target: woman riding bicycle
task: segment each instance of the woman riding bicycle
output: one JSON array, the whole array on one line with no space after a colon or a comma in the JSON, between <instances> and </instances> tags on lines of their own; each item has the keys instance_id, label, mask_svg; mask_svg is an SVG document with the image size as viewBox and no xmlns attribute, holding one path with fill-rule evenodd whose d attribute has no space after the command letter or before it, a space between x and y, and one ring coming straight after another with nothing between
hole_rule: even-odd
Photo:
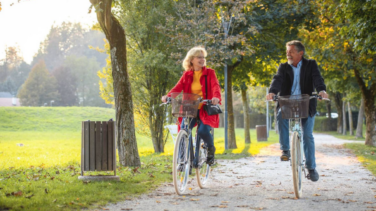
<instances>
[{"instance_id":1,"label":"woman riding bicycle","mask_svg":"<svg viewBox=\"0 0 376 211\"><path fill-rule=\"evenodd\" d=\"M171 89L167 95L163 96L161 100L165 103L167 101L167 97L171 97L171 93L176 92L192 93L199 95L204 99L211 99L213 105L220 103L221 99L220 86L214 70L212 69L206 68L206 62L205 57L208 55L204 47L194 47L188 51L182 65L185 70L182 76L176 85ZM219 124L219 115L208 115L204 109L202 104L199 104L198 113L197 117L192 120L189 126L191 130L195 126L198 118L202 122L197 131L198 135L203 139L208 148L207 163L210 165L214 163L215 145L214 147L213 137L210 132L211 128L218 128ZM180 131L180 129L182 122L182 117L178 117L179 124L178 126ZM206 82L208 83L206 87Z\"/></svg>"}]
</instances>

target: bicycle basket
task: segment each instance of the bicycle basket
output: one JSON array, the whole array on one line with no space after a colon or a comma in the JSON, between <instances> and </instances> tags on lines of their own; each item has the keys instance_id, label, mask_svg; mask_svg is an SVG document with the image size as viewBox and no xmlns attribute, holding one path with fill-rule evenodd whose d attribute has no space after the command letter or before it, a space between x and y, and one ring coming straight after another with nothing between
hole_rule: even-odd
<instances>
[{"instance_id":1,"label":"bicycle basket","mask_svg":"<svg viewBox=\"0 0 376 211\"><path fill-rule=\"evenodd\" d=\"M172 111L172 115L175 117L191 117L195 118L197 115L199 105L201 96L195 94L181 93L171 93Z\"/></svg>"},{"instance_id":2,"label":"bicycle basket","mask_svg":"<svg viewBox=\"0 0 376 211\"><path fill-rule=\"evenodd\" d=\"M307 118L309 113L309 104L310 96L306 94L301 94L303 95L280 96L279 99L279 103L281 110L283 119L303 118Z\"/></svg>"}]
</instances>

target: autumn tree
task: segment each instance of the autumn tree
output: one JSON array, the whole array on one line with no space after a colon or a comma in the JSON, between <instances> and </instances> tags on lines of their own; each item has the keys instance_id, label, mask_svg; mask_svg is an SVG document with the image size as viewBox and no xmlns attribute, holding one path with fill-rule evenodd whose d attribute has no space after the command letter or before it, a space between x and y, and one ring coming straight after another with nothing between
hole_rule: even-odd
<instances>
[{"instance_id":1,"label":"autumn tree","mask_svg":"<svg viewBox=\"0 0 376 211\"><path fill-rule=\"evenodd\" d=\"M34 66L31 71L25 83L21 88L18 94L20 101L23 106L42 106L46 104L48 105L51 100L55 100L59 98L58 94L56 90L56 85L55 87L56 82L55 78L49 73L43 60L42 60Z\"/></svg>"}]
</instances>

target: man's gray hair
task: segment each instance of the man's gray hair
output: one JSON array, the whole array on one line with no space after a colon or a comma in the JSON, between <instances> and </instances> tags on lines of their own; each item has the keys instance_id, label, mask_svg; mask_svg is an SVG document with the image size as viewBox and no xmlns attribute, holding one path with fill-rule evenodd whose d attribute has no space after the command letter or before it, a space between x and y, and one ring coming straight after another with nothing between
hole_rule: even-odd
<instances>
[{"instance_id":1,"label":"man's gray hair","mask_svg":"<svg viewBox=\"0 0 376 211\"><path fill-rule=\"evenodd\" d=\"M290 41L286 43L286 46L293 46L291 45L295 46L296 50L299 52L303 51L305 54L305 48L301 41L295 40L291 41Z\"/></svg>"}]
</instances>

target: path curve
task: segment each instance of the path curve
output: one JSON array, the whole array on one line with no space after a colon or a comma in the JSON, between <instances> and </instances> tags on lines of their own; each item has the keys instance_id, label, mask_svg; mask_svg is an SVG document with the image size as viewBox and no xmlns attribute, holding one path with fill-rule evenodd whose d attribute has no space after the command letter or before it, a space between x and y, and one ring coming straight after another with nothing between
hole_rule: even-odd
<instances>
[{"instance_id":1,"label":"path curve","mask_svg":"<svg viewBox=\"0 0 376 211\"><path fill-rule=\"evenodd\" d=\"M338 139L328 135L314 134L316 145L316 157L317 167L320 177L319 181L314 183L306 179L303 180L303 198L295 199L293 191L292 174L289 162L280 162L279 158L280 154L279 144L274 144L261 150L260 154L256 156L234 160L218 160L219 166L213 170L211 181L207 189L199 189L195 180L189 183L189 189L186 196L179 196L175 194L172 183L164 184L152 193L139 196L130 200L109 205L105 207L110 210L153 210L157 211L178 210L203 210L207 211L216 210L295 210L299 211L322 210L376 210L376 179L368 170L363 167L354 154L347 149L343 148L342 144L353 142Z\"/></svg>"}]
</instances>

